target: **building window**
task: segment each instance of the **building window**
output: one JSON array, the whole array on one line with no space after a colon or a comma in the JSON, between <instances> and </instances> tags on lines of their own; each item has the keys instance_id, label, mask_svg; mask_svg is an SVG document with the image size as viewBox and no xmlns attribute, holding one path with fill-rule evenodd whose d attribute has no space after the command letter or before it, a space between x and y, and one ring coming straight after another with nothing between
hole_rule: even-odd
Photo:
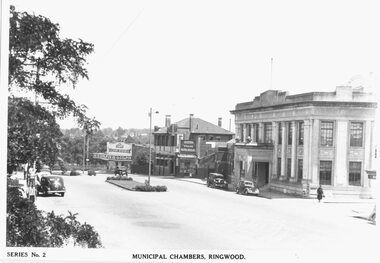
<instances>
[{"instance_id":1,"label":"building window","mask_svg":"<svg viewBox=\"0 0 380 263\"><path fill-rule=\"evenodd\" d=\"M361 122L351 122L350 129L350 146L355 147L362 147L363 141L363 123Z\"/></svg>"},{"instance_id":2,"label":"building window","mask_svg":"<svg viewBox=\"0 0 380 263\"><path fill-rule=\"evenodd\" d=\"M272 124L270 123L265 123L264 126L264 142L267 143L272 143Z\"/></svg>"},{"instance_id":3,"label":"building window","mask_svg":"<svg viewBox=\"0 0 380 263\"><path fill-rule=\"evenodd\" d=\"M244 168L243 161L240 161L239 163L240 173L240 177L245 177L245 172Z\"/></svg>"},{"instance_id":4,"label":"building window","mask_svg":"<svg viewBox=\"0 0 380 263\"><path fill-rule=\"evenodd\" d=\"M171 146L176 146L176 137L175 136L171 136Z\"/></svg>"},{"instance_id":5,"label":"building window","mask_svg":"<svg viewBox=\"0 0 380 263\"><path fill-rule=\"evenodd\" d=\"M334 123L332 122L323 122L325 121L321 122L320 132L321 136L321 146L333 146L333 127Z\"/></svg>"},{"instance_id":6,"label":"building window","mask_svg":"<svg viewBox=\"0 0 380 263\"><path fill-rule=\"evenodd\" d=\"M277 163L277 177L279 178L281 175L281 158L278 158Z\"/></svg>"},{"instance_id":7,"label":"building window","mask_svg":"<svg viewBox=\"0 0 380 263\"><path fill-rule=\"evenodd\" d=\"M259 126L258 124L254 124L253 128L254 134L253 138L252 138L254 142L258 142L258 132Z\"/></svg>"},{"instance_id":8,"label":"building window","mask_svg":"<svg viewBox=\"0 0 380 263\"><path fill-rule=\"evenodd\" d=\"M246 137L249 138L247 137L251 138L252 126L251 124L247 124L247 128Z\"/></svg>"},{"instance_id":9,"label":"building window","mask_svg":"<svg viewBox=\"0 0 380 263\"><path fill-rule=\"evenodd\" d=\"M303 145L304 141L304 122L299 122L298 135L298 145Z\"/></svg>"},{"instance_id":10,"label":"building window","mask_svg":"<svg viewBox=\"0 0 380 263\"><path fill-rule=\"evenodd\" d=\"M349 185L361 186L361 162L349 162Z\"/></svg>"},{"instance_id":11,"label":"building window","mask_svg":"<svg viewBox=\"0 0 380 263\"><path fill-rule=\"evenodd\" d=\"M291 158L288 158L287 161L287 178L288 180L291 176Z\"/></svg>"},{"instance_id":12,"label":"building window","mask_svg":"<svg viewBox=\"0 0 380 263\"><path fill-rule=\"evenodd\" d=\"M288 124L288 145L291 145L292 143L292 135L293 133L292 124L290 121Z\"/></svg>"},{"instance_id":13,"label":"building window","mask_svg":"<svg viewBox=\"0 0 380 263\"><path fill-rule=\"evenodd\" d=\"M282 123L279 123L278 126L278 144L282 144Z\"/></svg>"},{"instance_id":14,"label":"building window","mask_svg":"<svg viewBox=\"0 0 380 263\"><path fill-rule=\"evenodd\" d=\"M298 159L298 167L297 176L298 176L297 178L298 182L301 182L303 178L303 159Z\"/></svg>"},{"instance_id":15,"label":"building window","mask_svg":"<svg viewBox=\"0 0 380 263\"><path fill-rule=\"evenodd\" d=\"M332 161L320 161L320 168L319 177L319 181L321 185L331 185L332 181Z\"/></svg>"}]
</instances>

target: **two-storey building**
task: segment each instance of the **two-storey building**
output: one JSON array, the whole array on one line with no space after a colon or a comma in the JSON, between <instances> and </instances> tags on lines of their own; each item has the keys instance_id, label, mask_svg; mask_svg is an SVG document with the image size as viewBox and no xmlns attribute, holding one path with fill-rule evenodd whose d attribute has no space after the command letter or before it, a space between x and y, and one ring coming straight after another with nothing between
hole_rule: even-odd
<instances>
[{"instance_id":1,"label":"two-storey building","mask_svg":"<svg viewBox=\"0 0 380 263\"><path fill-rule=\"evenodd\" d=\"M191 116L185 119L172 124L170 121L170 116L167 116L164 127L154 132L154 148L155 152L154 169L154 175L166 175L185 176L183 175L197 176L197 172L199 159L205 156L210 147L209 142L225 142L231 140L234 134L233 133L222 128L220 118L218 125L216 125L198 118Z\"/></svg>"},{"instance_id":2,"label":"two-storey building","mask_svg":"<svg viewBox=\"0 0 380 263\"><path fill-rule=\"evenodd\" d=\"M368 175L373 169L373 130L377 105L372 95L364 92L362 88L356 89L349 87L337 87L335 92L314 92L295 95L290 95L286 92L270 90L261 94L252 101L238 104L231 113L235 115L235 121L236 135L239 140L235 145L235 160L234 182L243 179L256 181L261 187L266 185L272 189L309 196L315 194L315 189L321 184L327 195L338 196L345 196L350 195L364 198L371 197L371 180Z\"/></svg>"}]
</instances>

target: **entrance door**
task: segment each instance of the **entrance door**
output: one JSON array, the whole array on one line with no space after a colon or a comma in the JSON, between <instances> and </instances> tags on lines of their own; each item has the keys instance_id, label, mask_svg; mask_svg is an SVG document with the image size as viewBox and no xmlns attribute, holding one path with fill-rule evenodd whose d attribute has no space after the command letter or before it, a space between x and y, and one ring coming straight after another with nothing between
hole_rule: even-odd
<instances>
[{"instance_id":1,"label":"entrance door","mask_svg":"<svg viewBox=\"0 0 380 263\"><path fill-rule=\"evenodd\" d=\"M261 187L269 183L269 163L267 162L257 162L257 167L256 171L257 175L257 181L258 187Z\"/></svg>"},{"instance_id":2,"label":"entrance door","mask_svg":"<svg viewBox=\"0 0 380 263\"><path fill-rule=\"evenodd\" d=\"M172 175L174 174L174 164L173 160L170 160L169 163L169 174Z\"/></svg>"}]
</instances>

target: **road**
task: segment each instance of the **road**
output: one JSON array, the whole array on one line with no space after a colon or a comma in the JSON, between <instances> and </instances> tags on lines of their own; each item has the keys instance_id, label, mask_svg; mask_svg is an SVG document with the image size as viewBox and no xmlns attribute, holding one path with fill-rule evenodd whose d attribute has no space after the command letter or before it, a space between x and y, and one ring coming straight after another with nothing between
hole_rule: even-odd
<instances>
[{"instance_id":1,"label":"road","mask_svg":"<svg viewBox=\"0 0 380 263\"><path fill-rule=\"evenodd\" d=\"M372 204L355 204L319 203L315 200L305 199L268 199L251 196L238 195L232 192L208 188L202 184L174 179L167 179L152 177L151 181L152 185L166 185L169 192L137 192L125 190L105 182L106 175L64 177L67 190L65 197L38 197L36 204L39 209L67 215L67 211L78 213L78 220L92 224L100 235L104 248L121 249L139 249L143 248L168 249L212 249L225 250L268 249L291 249L295 250L312 249L337 249L358 248L377 235L374 225L365 220L353 217L359 210L369 212L373 208ZM131 176L142 182L147 178L139 176Z\"/></svg>"}]
</instances>

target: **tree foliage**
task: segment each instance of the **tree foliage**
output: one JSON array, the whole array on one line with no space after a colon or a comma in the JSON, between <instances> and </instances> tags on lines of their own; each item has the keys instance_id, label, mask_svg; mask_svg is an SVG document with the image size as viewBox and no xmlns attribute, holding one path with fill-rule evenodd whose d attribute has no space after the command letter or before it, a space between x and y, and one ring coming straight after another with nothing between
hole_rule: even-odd
<instances>
[{"instance_id":1,"label":"tree foliage","mask_svg":"<svg viewBox=\"0 0 380 263\"><path fill-rule=\"evenodd\" d=\"M80 78L88 78L88 72L85 66L86 62L86 57L94 51L94 44L87 43L80 39L77 41L70 39L63 39L59 37L60 29L59 25L51 22L47 17L32 15L25 12L20 13L16 11L14 6L11 6L10 11L9 63L9 89L17 87L23 90L32 91L54 106L54 114L60 118L64 118L71 114L77 117L79 123L82 127L91 120L86 116L86 106L82 105L78 105L67 95L61 93L56 89L64 84L75 86Z\"/></svg>"},{"instance_id":2,"label":"tree foliage","mask_svg":"<svg viewBox=\"0 0 380 263\"><path fill-rule=\"evenodd\" d=\"M8 187L7 196L7 222L6 245L13 247L54 247L75 246L91 248L96 248L103 247L99 236L92 226L86 223L82 224L76 219L77 214L72 214L70 211L68 216L56 215L53 211L46 214L36 208L35 204L30 200L22 198L20 191L17 187Z\"/></svg>"},{"instance_id":3,"label":"tree foliage","mask_svg":"<svg viewBox=\"0 0 380 263\"><path fill-rule=\"evenodd\" d=\"M86 106L77 104L66 94L60 91L64 88L74 88L81 78L88 79L88 72L86 68L86 57L94 51L94 45L80 40L75 40L60 37L60 27L45 17L16 11L15 7L11 5L10 10L9 60L9 91L33 92L37 98L42 98L50 107L43 107L36 101L32 103L26 99L17 98L10 94L9 105L8 132L9 136L8 145L8 167L14 167L16 163L34 162L37 158L50 165L54 164L59 154L61 135L56 120L72 115L76 118L80 127L85 130L86 134L91 134L101 125L96 119L86 116Z\"/></svg>"},{"instance_id":4,"label":"tree foliage","mask_svg":"<svg viewBox=\"0 0 380 263\"><path fill-rule=\"evenodd\" d=\"M23 163L36 161L38 159L42 162L51 165L56 161L59 152L60 138L62 134L54 116L44 108L39 105L34 105L28 100L21 98L9 98L8 103L8 165L19 163Z\"/></svg>"}]
</instances>

